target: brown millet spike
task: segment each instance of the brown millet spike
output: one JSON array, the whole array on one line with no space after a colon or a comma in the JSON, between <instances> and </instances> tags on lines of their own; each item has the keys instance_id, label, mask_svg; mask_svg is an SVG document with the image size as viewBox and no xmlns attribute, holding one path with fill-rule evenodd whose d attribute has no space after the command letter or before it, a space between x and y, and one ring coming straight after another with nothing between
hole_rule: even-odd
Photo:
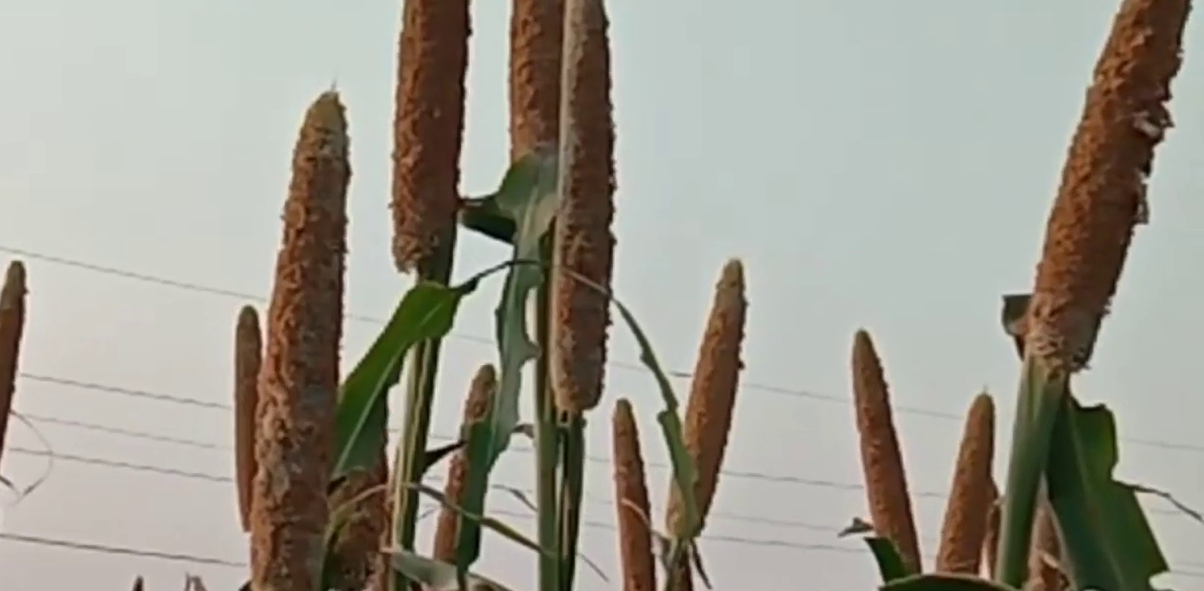
<instances>
[{"instance_id":1,"label":"brown millet spike","mask_svg":"<svg viewBox=\"0 0 1204 591\"><path fill-rule=\"evenodd\" d=\"M1061 559L1056 527L1047 510L1041 508L1037 513L1032 535L1028 568L1028 579L1024 586L1024 591L1062 591L1064 588L1062 576L1059 569L1048 563L1045 558L1045 554L1056 561Z\"/></svg>"},{"instance_id":2,"label":"brown millet spike","mask_svg":"<svg viewBox=\"0 0 1204 591\"><path fill-rule=\"evenodd\" d=\"M855 335L852 359L853 389L863 471L865 476L867 498L873 524L878 534L892 540L910 569L918 571L921 564L916 530L903 462L893 420L888 389L881 364L869 334L864 330L858 330Z\"/></svg>"},{"instance_id":3,"label":"brown millet spike","mask_svg":"<svg viewBox=\"0 0 1204 591\"><path fill-rule=\"evenodd\" d=\"M715 288L714 298L697 359L689 398L687 402L683 428L684 445L694 461L697 479L694 490L698 513L698 531L702 530L714 496L732 422L738 384L739 373L743 368L741 353L747 308L743 267L739 260L731 259L724 265ZM671 485L666 519L667 529L672 536L681 537L688 533L680 493L675 485ZM684 561L677 566L680 574L674 575L679 589L693 589L688 562Z\"/></svg>"},{"instance_id":4,"label":"brown millet spike","mask_svg":"<svg viewBox=\"0 0 1204 591\"><path fill-rule=\"evenodd\" d=\"M563 30L565 0L514 0L511 14L510 29L509 86L509 127L511 161L515 160L541 145L555 145L559 140L559 120Z\"/></svg>"},{"instance_id":5,"label":"brown millet spike","mask_svg":"<svg viewBox=\"0 0 1204 591\"><path fill-rule=\"evenodd\" d=\"M990 495L991 501L987 515L987 528L983 546L983 555L986 562L986 572L989 578L994 579L996 562L998 557L998 548L1000 536L1000 522L1001 518L1000 495L998 488L992 478L990 485Z\"/></svg>"},{"instance_id":6,"label":"brown millet spike","mask_svg":"<svg viewBox=\"0 0 1204 591\"><path fill-rule=\"evenodd\" d=\"M1097 64L1079 124L1072 141L1048 222L1042 257L1037 269L1027 339L1029 350L1057 370L1065 369L1073 352L1114 295L1145 191L1145 178L1151 170L1154 149L1172 123L1164 103L1171 98L1170 83L1181 65L1182 35L1191 0L1123 0Z\"/></svg>"},{"instance_id":7,"label":"brown millet spike","mask_svg":"<svg viewBox=\"0 0 1204 591\"><path fill-rule=\"evenodd\" d=\"M486 417L497 386L496 369L489 363L479 368L471 383L463 411L461 434L466 433L471 424L482 420ZM459 515L446 507L442 507L439 514L432 552L432 559L454 563L458 519ZM448 476L443 494L447 500L458 505L463 501L464 489L468 465L463 449L453 453L449 461Z\"/></svg>"},{"instance_id":8,"label":"brown millet spike","mask_svg":"<svg viewBox=\"0 0 1204 591\"><path fill-rule=\"evenodd\" d=\"M653 552L650 524L650 506L638 431L630 401L621 398L617 402L613 413L612 426L613 466L620 556L623 576L623 591L656 591L656 565Z\"/></svg>"},{"instance_id":9,"label":"brown millet spike","mask_svg":"<svg viewBox=\"0 0 1204 591\"><path fill-rule=\"evenodd\" d=\"M404 273L416 269L441 247L450 247L454 236L458 202L459 167L464 121L465 84L470 28L468 0L405 0L398 55L398 74L395 98L392 195L392 212L394 228L393 250L396 267Z\"/></svg>"},{"instance_id":10,"label":"brown millet spike","mask_svg":"<svg viewBox=\"0 0 1204 591\"><path fill-rule=\"evenodd\" d=\"M992 463L994 452L994 404L990 396L983 392L975 397L969 410L956 463L954 477L944 519L936 565L936 572L978 574L987 527L988 514L992 501Z\"/></svg>"},{"instance_id":11,"label":"brown millet spike","mask_svg":"<svg viewBox=\"0 0 1204 591\"><path fill-rule=\"evenodd\" d=\"M292 178L284 207L282 245L277 258L273 290L266 323L266 346L258 386L261 417L255 445L258 468L252 489L252 583L256 591L280 591L318 588L313 560L323 554L323 538L328 519L326 491L332 458L334 416L338 386L346 243L346 193L351 174L345 112L336 92L330 91L319 96L306 112L293 155Z\"/></svg>"},{"instance_id":12,"label":"brown millet spike","mask_svg":"<svg viewBox=\"0 0 1204 591\"><path fill-rule=\"evenodd\" d=\"M610 228L614 215L613 195L615 187L613 149L615 139L610 100L610 61L607 34L608 23L602 0L581 0L569 4L581 7L571 17L569 37L575 41L568 60L567 122L572 132L567 148L565 197L557 217L551 283L551 342L550 369L557 408L562 411L580 413L594 408L601 397L610 314L608 298L592 287L558 270L567 269L600 285L610 287L615 240Z\"/></svg>"},{"instance_id":13,"label":"brown millet spike","mask_svg":"<svg viewBox=\"0 0 1204 591\"><path fill-rule=\"evenodd\" d=\"M8 419L13 403L21 342L24 329L27 290L25 267L20 261L12 261L7 268L3 285L0 289L0 457L3 453Z\"/></svg>"},{"instance_id":14,"label":"brown millet spike","mask_svg":"<svg viewBox=\"0 0 1204 591\"><path fill-rule=\"evenodd\" d=\"M235 442L235 468L239 514L241 526L244 532L250 532L251 495L252 481L256 472L255 451L255 436L258 393L258 380L262 359L262 338L259 318L254 306L243 306L238 315L235 336L234 382Z\"/></svg>"}]
</instances>

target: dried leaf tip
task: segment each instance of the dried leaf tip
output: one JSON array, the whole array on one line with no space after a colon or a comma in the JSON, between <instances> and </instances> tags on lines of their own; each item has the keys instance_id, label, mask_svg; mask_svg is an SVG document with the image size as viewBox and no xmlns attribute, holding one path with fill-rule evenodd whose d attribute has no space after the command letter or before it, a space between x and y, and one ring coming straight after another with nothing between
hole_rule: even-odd
<instances>
[{"instance_id":1,"label":"dried leaf tip","mask_svg":"<svg viewBox=\"0 0 1204 591\"><path fill-rule=\"evenodd\" d=\"M656 591L656 569L653 550L649 503L645 469L640 446L639 435L631 403L624 397L616 402L612 420L613 467L620 554L623 576L623 591Z\"/></svg>"},{"instance_id":2,"label":"dried leaf tip","mask_svg":"<svg viewBox=\"0 0 1204 591\"><path fill-rule=\"evenodd\" d=\"M1098 324L1116 290L1135 226L1147 216L1146 183L1152 168L1154 150L1171 122L1165 103L1171 98L1170 83L1181 67L1182 35L1190 7L1190 0L1124 0L1094 70L1094 78L1085 99L1082 116L1069 149L1057 193L1047 223L1045 241L1029 309L1028 350L1049 371L1060 373L1079 371L1086 365L1073 357L1093 345Z\"/></svg>"},{"instance_id":3,"label":"dried leaf tip","mask_svg":"<svg viewBox=\"0 0 1204 591\"><path fill-rule=\"evenodd\" d=\"M855 334L852 358L853 388L857 429L859 434L861 457L871 518L879 534L892 540L898 548L902 557L913 570L920 567L919 546L901 452L894 424L888 389L881 362L868 332L859 329Z\"/></svg>"},{"instance_id":4,"label":"dried leaf tip","mask_svg":"<svg viewBox=\"0 0 1204 591\"><path fill-rule=\"evenodd\" d=\"M945 514L936 565L937 572L978 574L983 547L987 532L990 507L994 500L992 488L992 463L994 452L994 403L989 394L983 393L975 397L969 409L955 467L953 482Z\"/></svg>"},{"instance_id":5,"label":"dried leaf tip","mask_svg":"<svg viewBox=\"0 0 1204 591\"><path fill-rule=\"evenodd\" d=\"M469 425L482 420L486 417L497 386L497 375L495 367L490 364L485 364L478 369L472 380L464 406L461 427L461 436L465 437ZM432 555L436 560L451 561L455 556L456 538L458 531L459 514L445 506L440 509L434 540ZM467 459L461 449L453 454L449 462L448 475L444 491L445 499L449 502L459 505L463 500L468 468Z\"/></svg>"}]
</instances>

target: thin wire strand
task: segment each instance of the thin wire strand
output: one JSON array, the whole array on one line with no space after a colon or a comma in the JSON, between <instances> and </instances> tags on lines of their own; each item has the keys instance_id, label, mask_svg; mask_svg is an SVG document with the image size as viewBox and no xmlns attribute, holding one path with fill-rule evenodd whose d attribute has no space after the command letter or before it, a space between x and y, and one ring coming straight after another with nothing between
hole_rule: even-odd
<instances>
[{"instance_id":1,"label":"thin wire strand","mask_svg":"<svg viewBox=\"0 0 1204 591\"><path fill-rule=\"evenodd\" d=\"M199 293L203 293L246 301L266 302L265 298L253 294L171 279L160 276L132 271L8 246L0 245L0 251L16 256L89 271L102 274ZM851 404L851 398L754 382L742 382L741 387L745 389L791 397L847 404ZM1204 454L1204 445L1174 442L1166 440L1125 437L1121 440L1140 446ZM961 421L963 415L941 410L899 405L894 407L895 413L922 416L944 420ZM471 342L492 345L492 340L482 336L460 333L450 333L450 337ZM386 320L358 314L348 314L344 316L349 320L383 326ZM639 364L620 361L612 361L607 364L629 371L648 373L647 369ZM669 376L690 379L693 373L681 371L669 371Z\"/></svg>"}]
</instances>

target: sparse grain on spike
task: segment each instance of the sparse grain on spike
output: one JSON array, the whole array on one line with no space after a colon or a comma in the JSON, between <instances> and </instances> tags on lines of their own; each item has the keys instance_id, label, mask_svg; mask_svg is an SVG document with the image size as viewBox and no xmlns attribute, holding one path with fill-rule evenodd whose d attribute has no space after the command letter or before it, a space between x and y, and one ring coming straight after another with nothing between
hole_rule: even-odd
<instances>
[{"instance_id":1,"label":"sparse grain on spike","mask_svg":"<svg viewBox=\"0 0 1204 591\"><path fill-rule=\"evenodd\" d=\"M978 574L987 525L988 514L992 501L992 464L994 452L994 404L990 396L984 393L975 397L969 410L957 459L954 476L943 524L936 566L938 572Z\"/></svg>"},{"instance_id":2,"label":"sparse grain on spike","mask_svg":"<svg viewBox=\"0 0 1204 591\"><path fill-rule=\"evenodd\" d=\"M614 215L614 133L610 97L611 84L607 17L601 0L578 0L568 4L576 9L566 16L569 23L566 35L568 57L564 79L569 90L564 97L564 132L561 194L565 195L556 221L551 290L551 341L550 370L557 409L578 414L596 407L601 396L610 316L608 299L592 287L573 278L575 273L603 286L610 286L615 240L610 228Z\"/></svg>"},{"instance_id":3,"label":"sparse grain on spike","mask_svg":"<svg viewBox=\"0 0 1204 591\"><path fill-rule=\"evenodd\" d=\"M555 145L559 138L559 120L563 30L565 0L514 0L510 20L509 97L510 118L509 123L511 161L542 145Z\"/></svg>"},{"instance_id":4,"label":"sparse grain on spike","mask_svg":"<svg viewBox=\"0 0 1204 591\"><path fill-rule=\"evenodd\" d=\"M27 287L25 266L19 261L12 261L7 268L3 285L0 289L0 456L3 455L9 413L12 407L15 394L15 382L18 370L21 343L25 323Z\"/></svg>"},{"instance_id":5,"label":"sparse grain on spike","mask_svg":"<svg viewBox=\"0 0 1204 591\"><path fill-rule=\"evenodd\" d=\"M334 415L338 385L346 240L346 193L351 174L346 118L337 93L325 92L307 110L294 151L292 178L284 208L282 245L277 258L272 296L267 316L264 358L258 382L261 420L255 442L257 470L252 489L252 582L256 591L280 591L318 588L316 561L321 559L328 514L326 487L331 468Z\"/></svg>"},{"instance_id":6,"label":"sparse grain on spike","mask_svg":"<svg viewBox=\"0 0 1204 591\"><path fill-rule=\"evenodd\" d=\"M234 383L235 441L235 460L236 480L240 521L244 532L250 532L251 491L252 483L256 470L254 441L257 422L256 415L258 404L258 380L262 358L262 337L258 313L253 306L244 306L238 314L235 335Z\"/></svg>"},{"instance_id":7,"label":"sparse grain on spike","mask_svg":"<svg viewBox=\"0 0 1204 591\"><path fill-rule=\"evenodd\" d=\"M739 373L743 368L741 357L747 307L743 266L739 260L733 259L725 263L715 289L714 299L697 359L683 426L684 443L695 463L697 480L694 493L699 514L698 531L703 527L714 496L732 422L738 384ZM688 534L680 493L672 484L666 520L669 534L679 537ZM687 561L678 566L687 576L674 576L681 589L692 589Z\"/></svg>"},{"instance_id":8,"label":"sparse grain on spike","mask_svg":"<svg viewBox=\"0 0 1204 591\"><path fill-rule=\"evenodd\" d=\"M405 0L398 55L398 74L395 98L392 197L391 204L394 228L393 251L396 267L404 273L421 267L439 248L452 248L458 204L459 165L464 122L465 78L470 30L469 0Z\"/></svg>"},{"instance_id":9,"label":"sparse grain on spike","mask_svg":"<svg viewBox=\"0 0 1204 591\"><path fill-rule=\"evenodd\" d=\"M652 546L651 517L645 469L641 451L639 435L630 402L626 399L618 399L614 411L612 421L613 464L619 547L623 580L623 591L656 591L656 565Z\"/></svg>"},{"instance_id":10,"label":"sparse grain on spike","mask_svg":"<svg viewBox=\"0 0 1204 591\"><path fill-rule=\"evenodd\" d=\"M873 523L878 534L892 540L899 550L902 557L914 571L920 567L919 548L903 461L894 424L888 389L881 363L868 332L860 329L855 335L852 359L853 388L857 428L868 503Z\"/></svg>"},{"instance_id":11,"label":"sparse grain on spike","mask_svg":"<svg viewBox=\"0 0 1204 591\"><path fill-rule=\"evenodd\" d=\"M461 433L466 433L471 424L483 420L487 415L497 384L496 369L491 365L487 364L480 367L472 381L463 411ZM439 514L432 552L433 559L450 562L454 561L456 540L458 529L458 513L446 507L442 507ZM444 494L447 500L458 505L462 502L467 475L468 462L463 450L454 453L449 461L448 476L445 487Z\"/></svg>"},{"instance_id":12,"label":"sparse grain on spike","mask_svg":"<svg viewBox=\"0 0 1204 591\"><path fill-rule=\"evenodd\" d=\"M1084 340L1094 337L1094 326L1116 291L1134 228L1143 209L1146 178L1150 173L1155 148L1172 122L1165 104L1171 97L1170 83L1180 68L1183 32L1191 0L1123 0L1099 59L1062 173L1060 185L1048 219L1042 257L1037 269L1027 339L1029 351L1052 371L1077 370L1071 359L1075 349L1085 347Z\"/></svg>"}]
</instances>

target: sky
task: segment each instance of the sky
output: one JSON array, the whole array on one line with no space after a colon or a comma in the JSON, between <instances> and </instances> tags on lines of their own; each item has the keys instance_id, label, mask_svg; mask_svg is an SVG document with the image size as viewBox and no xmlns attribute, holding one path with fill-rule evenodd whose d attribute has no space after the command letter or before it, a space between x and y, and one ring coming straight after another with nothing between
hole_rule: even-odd
<instances>
[{"instance_id":1,"label":"sky","mask_svg":"<svg viewBox=\"0 0 1204 591\"><path fill-rule=\"evenodd\" d=\"M872 331L890 382L925 556L933 555L963 415L973 395L985 389L996 397L1000 420L996 475L1001 478L1019 365L999 326L1000 295L1031 286L1046 217L1091 71L1117 3L830 0L727 3L610 1L617 145L616 289L643 324L668 367L690 372L719 268L731 256L744 261L750 303L741 392L716 504L701 545L715 589L768 588L788 577L828 591L867 589L877 580L871 557L858 542L834 536L852 517L866 515L850 396L849 357L854 330ZM411 279L394 272L389 253L389 157L398 1L177 0L0 2L0 123L0 259L21 251L29 271L30 302L16 406L37 429L14 422L0 473L23 486L47 477L32 495L0 505L0 569L10 589L124 588L140 573L151 590L180 589L185 572L202 576L211 590L234 589L246 575L247 540L237 525L232 475L232 339L237 308L269 294L293 141L306 104L335 81L348 108L353 158L345 368L360 356ZM1153 224L1139 229L1114 308L1078 395L1116 410L1122 439L1119 477L1169 490L1191 506L1204 507L1197 335L1204 327L1204 280L1189 269L1204 257L1204 202L1194 199L1204 180L1204 110L1204 77L1200 26L1188 26L1184 65L1171 106L1177 125L1157 152L1150 194ZM583 550L612 580L579 569L580 590L614 589L618 571L609 457L609 413L619 395L634 401L650 461L662 465L666 455L653 439L658 397L651 376L638 369L631 335L614 328L605 398L591 420ZM462 190L475 195L495 187L507 161L506 72L508 2L474 2ZM474 369L496 355L487 341L499 280L468 302L446 347L433 432L446 436L456 430L463 396ZM1203 528L1157 501L1146 501L1151 521L1175 572L1158 583L1181 590L1204 588ZM533 587L535 556L501 539L489 539L478 570L516 589ZM461 277L505 258L505 250L476 237L462 240L456 265ZM495 479L516 488L533 487L532 456L517 449L502 460ZM534 523L518 500L501 492L489 500L498 515L529 533ZM649 472L655 512L663 511L668 472L656 467ZM189 560L130 555L121 549L188 556ZM433 519L419 533L429 544Z\"/></svg>"}]
</instances>

